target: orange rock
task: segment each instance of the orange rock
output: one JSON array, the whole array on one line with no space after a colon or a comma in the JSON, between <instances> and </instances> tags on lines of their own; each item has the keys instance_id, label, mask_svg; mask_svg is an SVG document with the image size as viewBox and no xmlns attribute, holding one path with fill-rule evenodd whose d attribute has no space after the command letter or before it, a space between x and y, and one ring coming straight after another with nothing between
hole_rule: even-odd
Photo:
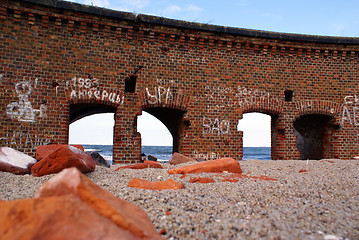
<instances>
[{"instance_id":1,"label":"orange rock","mask_svg":"<svg viewBox=\"0 0 359 240\"><path fill-rule=\"evenodd\" d=\"M242 173L242 171L240 167L239 162L234 159L230 158L223 158L221 159L213 160L201 162L191 165L178 168L175 168L168 171L169 174L181 174L198 173L207 172L216 173L220 173L224 171L235 173Z\"/></svg>"},{"instance_id":2,"label":"orange rock","mask_svg":"<svg viewBox=\"0 0 359 240\"><path fill-rule=\"evenodd\" d=\"M41 145L36 148L36 152L35 156L36 160L40 161L42 159L47 156L51 153L55 151L59 148L65 146L67 146L67 144L51 144L49 145ZM82 145L70 145L77 148L83 151L84 151L84 149Z\"/></svg>"},{"instance_id":3,"label":"orange rock","mask_svg":"<svg viewBox=\"0 0 359 240\"><path fill-rule=\"evenodd\" d=\"M232 182L238 182L239 179L245 178L249 178L263 180L267 180L277 181L278 179L271 178L267 176L263 175L257 176L250 176L242 174L237 174L235 173L228 176L223 176L224 180L221 181L223 182L227 181Z\"/></svg>"},{"instance_id":4,"label":"orange rock","mask_svg":"<svg viewBox=\"0 0 359 240\"><path fill-rule=\"evenodd\" d=\"M116 171L120 170L121 169L137 169L154 168L158 168L162 169L163 168L162 165L153 161L152 161L147 160L142 163L130 165L120 167L115 170Z\"/></svg>"},{"instance_id":5,"label":"orange rock","mask_svg":"<svg viewBox=\"0 0 359 240\"><path fill-rule=\"evenodd\" d=\"M215 180L211 178L207 178L195 177L197 178L192 178L188 181L191 183L213 183L214 181Z\"/></svg>"},{"instance_id":6,"label":"orange rock","mask_svg":"<svg viewBox=\"0 0 359 240\"><path fill-rule=\"evenodd\" d=\"M240 179L230 178L225 178L221 181L224 182L238 182L239 180Z\"/></svg>"},{"instance_id":7,"label":"orange rock","mask_svg":"<svg viewBox=\"0 0 359 240\"><path fill-rule=\"evenodd\" d=\"M64 145L48 155L40 161L33 165L31 171L34 176L42 176L50 174L59 172L66 168L75 167L79 169L82 173L86 173L94 171L96 164L93 160L91 156L87 153L79 149L69 145Z\"/></svg>"},{"instance_id":8,"label":"orange rock","mask_svg":"<svg viewBox=\"0 0 359 240\"><path fill-rule=\"evenodd\" d=\"M256 176L249 176L250 178L262 180L271 181L278 181L278 179L271 178L267 176L263 175L259 176L258 177Z\"/></svg>"},{"instance_id":9,"label":"orange rock","mask_svg":"<svg viewBox=\"0 0 359 240\"><path fill-rule=\"evenodd\" d=\"M134 178L130 180L128 184L128 187L132 187L141 189L160 190L172 190L185 189L185 187L183 183L178 183L172 179L170 179L163 181L150 181L142 179L141 179Z\"/></svg>"},{"instance_id":10,"label":"orange rock","mask_svg":"<svg viewBox=\"0 0 359 240\"><path fill-rule=\"evenodd\" d=\"M186 156L176 152L175 153L174 152L170 161L171 166L172 165L175 165L183 163L192 162L196 162L198 161L194 159Z\"/></svg>"},{"instance_id":11,"label":"orange rock","mask_svg":"<svg viewBox=\"0 0 359 240\"><path fill-rule=\"evenodd\" d=\"M71 168L63 171L41 186L35 194L35 198L26 200L9 201L0 202L0 235L2 240L19 239L26 240L35 239L39 240L54 239L62 240L69 239L126 239L163 239L152 224L149 219L146 213L138 207L126 201L115 197L92 182L83 175L75 168Z\"/></svg>"}]
</instances>

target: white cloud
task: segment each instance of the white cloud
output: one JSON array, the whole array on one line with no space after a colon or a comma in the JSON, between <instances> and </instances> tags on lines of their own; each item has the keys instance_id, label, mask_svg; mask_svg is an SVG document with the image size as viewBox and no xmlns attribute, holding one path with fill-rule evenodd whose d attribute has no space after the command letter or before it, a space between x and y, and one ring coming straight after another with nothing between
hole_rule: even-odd
<instances>
[{"instance_id":1,"label":"white cloud","mask_svg":"<svg viewBox=\"0 0 359 240\"><path fill-rule=\"evenodd\" d=\"M113 1L113 4L112 9L116 9L118 10L132 12L130 11L135 11L137 12L146 7L149 5L149 0L123 0L121 1Z\"/></svg>"},{"instance_id":2,"label":"white cloud","mask_svg":"<svg viewBox=\"0 0 359 240\"><path fill-rule=\"evenodd\" d=\"M163 13L166 17L166 15L170 15L175 14L181 12L182 9L180 9L182 8L176 5L172 5L167 7L163 10L162 14Z\"/></svg>"},{"instance_id":3,"label":"white cloud","mask_svg":"<svg viewBox=\"0 0 359 240\"><path fill-rule=\"evenodd\" d=\"M185 11L193 12L196 12L197 13L202 11L203 9L195 5L191 4L187 5L186 4Z\"/></svg>"},{"instance_id":4,"label":"white cloud","mask_svg":"<svg viewBox=\"0 0 359 240\"><path fill-rule=\"evenodd\" d=\"M103 7L104 7L108 8L109 6L110 5L108 0L84 0L83 3L84 4L92 6Z\"/></svg>"},{"instance_id":5,"label":"white cloud","mask_svg":"<svg viewBox=\"0 0 359 240\"><path fill-rule=\"evenodd\" d=\"M161 11L160 16L176 19L184 20L189 21L196 21L200 14L203 10L202 8L196 5L192 4L188 4L183 6L175 5L170 5L165 8Z\"/></svg>"}]
</instances>

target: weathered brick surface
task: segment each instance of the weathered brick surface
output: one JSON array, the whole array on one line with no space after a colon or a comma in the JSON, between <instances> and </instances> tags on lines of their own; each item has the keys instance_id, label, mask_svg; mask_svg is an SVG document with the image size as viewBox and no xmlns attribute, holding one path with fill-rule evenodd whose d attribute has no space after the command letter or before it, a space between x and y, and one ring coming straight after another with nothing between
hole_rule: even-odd
<instances>
[{"instance_id":1,"label":"weathered brick surface","mask_svg":"<svg viewBox=\"0 0 359 240\"><path fill-rule=\"evenodd\" d=\"M359 129L359 72L358 68L359 38L314 37L299 35L272 33L189 23L142 15L135 15L59 1L23 1L3 0L0 4L0 108L1 112L0 131L1 145L8 146L33 154L38 145L49 143L68 143L68 123L90 113L111 111L115 113L114 144L114 160L132 162L140 160L141 135L137 132L137 116L145 110L160 118L168 127L175 139L175 150L193 158L210 159L225 157L242 158L242 132L237 131L238 120L247 112L260 112L272 115L272 159L301 159L301 153L298 149L304 148L313 139L320 140L324 158L351 158L358 155ZM323 121L321 129L311 129L301 117L309 115L314 116L312 121ZM125 92L125 81L137 78L135 92ZM294 129L295 122L298 129Z\"/></svg>"}]
</instances>

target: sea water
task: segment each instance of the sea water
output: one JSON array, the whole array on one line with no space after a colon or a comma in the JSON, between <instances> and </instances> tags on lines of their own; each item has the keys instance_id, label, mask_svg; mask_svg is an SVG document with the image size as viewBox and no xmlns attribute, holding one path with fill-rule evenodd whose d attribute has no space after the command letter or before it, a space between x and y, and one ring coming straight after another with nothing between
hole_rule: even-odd
<instances>
[{"instance_id":1,"label":"sea water","mask_svg":"<svg viewBox=\"0 0 359 240\"><path fill-rule=\"evenodd\" d=\"M243 160L253 159L266 160L271 160L271 147L243 147ZM170 160L172 156L172 146L142 146L142 151L146 156L151 155L161 160ZM95 151L99 152L108 162L112 163L113 149L113 145L83 145L86 152Z\"/></svg>"}]
</instances>

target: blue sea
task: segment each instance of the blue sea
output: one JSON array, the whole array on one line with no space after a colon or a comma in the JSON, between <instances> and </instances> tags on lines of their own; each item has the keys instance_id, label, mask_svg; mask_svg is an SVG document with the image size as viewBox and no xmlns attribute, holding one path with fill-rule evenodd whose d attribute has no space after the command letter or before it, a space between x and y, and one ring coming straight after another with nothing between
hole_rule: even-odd
<instances>
[{"instance_id":1,"label":"blue sea","mask_svg":"<svg viewBox=\"0 0 359 240\"><path fill-rule=\"evenodd\" d=\"M266 160L271 160L271 147L243 147L243 160L253 159ZM146 154L146 156L151 155L159 159L164 160L170 160L172 156L172 146L142 146L142 153ZM112 158L113 154L112 145L83 145L86 151L96 151L100 153L107 161L112 162Z\"/></svg>"}]
</instances>

